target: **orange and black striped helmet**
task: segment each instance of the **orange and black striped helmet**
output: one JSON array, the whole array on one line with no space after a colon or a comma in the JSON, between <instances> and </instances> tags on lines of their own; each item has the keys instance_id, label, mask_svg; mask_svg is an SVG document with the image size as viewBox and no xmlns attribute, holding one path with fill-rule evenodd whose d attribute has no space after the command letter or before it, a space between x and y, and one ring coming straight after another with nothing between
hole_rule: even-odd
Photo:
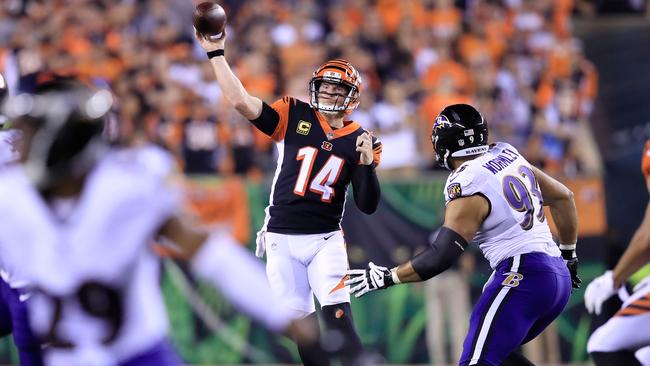
<instances>
[{"instance_id":1,"label":"orange and black striped helmet","mask_svg":"<svg viewBox=\"0 0 650 366\"><path fill-rule=\"evenodd\" d=\"M310 105L314 108L323 111L335 112L342 111L346 113L351 113L359 105L362 88L362 80L358 71L353 67L351 63L343 59L334 59L326 62L322 65L314 72L310 82L310 96L311 94ZM336 103L333 105L327 105L319 103L318 93L321 82L325 82L344 85L349 89L347 95L343 96L344 100L342 104Z\"/></svg>"}]
</instances>

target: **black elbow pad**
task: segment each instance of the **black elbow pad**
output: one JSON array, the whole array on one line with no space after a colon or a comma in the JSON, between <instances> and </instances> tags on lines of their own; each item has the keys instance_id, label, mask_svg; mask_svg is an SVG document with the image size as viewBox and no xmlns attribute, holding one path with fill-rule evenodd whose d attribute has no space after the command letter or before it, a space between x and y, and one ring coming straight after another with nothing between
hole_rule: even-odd
<instances>
[{"instance_id":1,"label":"black elbow pad","mask_svg":"<svg viewBox=\"0 0 650 366\"><path fill-rule=\"evenodd\" d=\"M440 230L436 239L429 248L419 254L410 261L415 271L423 281L433 277L449 268L460 256L468 245L468 242L459 234L453 230L443 226Z\"/></svg>"}]
</instances>

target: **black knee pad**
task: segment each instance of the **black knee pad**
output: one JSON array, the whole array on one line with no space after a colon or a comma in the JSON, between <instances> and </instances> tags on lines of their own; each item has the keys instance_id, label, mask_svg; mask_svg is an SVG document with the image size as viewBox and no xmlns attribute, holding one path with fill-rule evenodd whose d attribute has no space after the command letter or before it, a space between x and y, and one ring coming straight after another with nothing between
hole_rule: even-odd
<instances>
[{"instance_id":1,"label":"black knee pad","mask_svg":"<svg viewBox=\"0 0 650 366\"><path fill-rule=\"evenodd\" d=\"M329 305L323 306L321 312L326 324L330 321L334 323L337 322L349 321L352 322L352 312L350 304L346 302L333 305Z\"/></svg>"}]
</instances>

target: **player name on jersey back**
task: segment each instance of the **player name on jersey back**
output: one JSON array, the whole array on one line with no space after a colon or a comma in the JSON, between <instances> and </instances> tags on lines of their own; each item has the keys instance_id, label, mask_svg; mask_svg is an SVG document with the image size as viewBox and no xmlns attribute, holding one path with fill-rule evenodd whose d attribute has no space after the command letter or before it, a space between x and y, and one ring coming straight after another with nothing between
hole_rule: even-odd
<instances>
[{"instance_id":1,"label":"player name on jersey back","mask_svg":"<svg viewBox=\"0 0 650 366\"><path fill-rule=\"evenodd\" d=\"M481 165L494 174L496 174L506 168L518 158L520 155L508 148L505 148L501 153L494 158Z\"/></svg>"}]
</instances>

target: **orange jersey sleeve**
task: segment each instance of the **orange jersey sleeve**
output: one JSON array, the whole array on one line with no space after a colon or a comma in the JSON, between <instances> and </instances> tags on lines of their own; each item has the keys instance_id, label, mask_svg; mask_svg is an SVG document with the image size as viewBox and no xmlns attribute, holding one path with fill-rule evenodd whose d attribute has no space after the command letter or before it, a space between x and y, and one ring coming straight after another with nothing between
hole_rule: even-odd
<instances>
[{"instance_id":1,"label":"orange jersey sleeve","mask_svg":"<svg viewBox=\"0 0 650 366\"><path fill-rule=\"evenodd\" d=\"M283 97L282 99L278 100L271 105L263 102L262 110L260 116L250 121L258 130L267 136L270 136L274 141L278 142L284 139L288 121L290 106L296 104L295 99L288 97Z\"/></svg>"},{"instance_id":2,"label":"orange jersey sleeve","mask_svg":"<svg viewBox=\"0 0 650 366\"><path fill-rule=\"evenodd\" d=\"M271 137L274 141L278 142L283 140L285 136L288 123L289 112L291 104L295 104L295 99L285 96L272 104L271 107L278 113L279 117L279 122L274 131Z\"/></svg>"}]
</instances>

